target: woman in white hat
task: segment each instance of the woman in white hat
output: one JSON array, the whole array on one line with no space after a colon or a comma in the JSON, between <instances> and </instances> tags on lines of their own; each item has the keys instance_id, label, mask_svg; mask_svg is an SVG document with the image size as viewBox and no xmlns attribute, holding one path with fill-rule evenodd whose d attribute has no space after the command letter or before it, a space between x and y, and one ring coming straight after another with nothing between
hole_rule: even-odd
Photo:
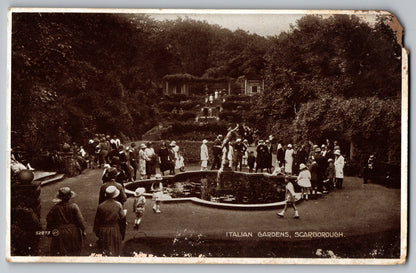
<instances>
[{"instance_id":1,"label":"woman in white hat","mask_svg":"<svg viewBox=\"0 0 416 273\"><path fill-rule=\"evenodd\" d=\"M301 188L301 196L306 200L308 200L308 196L310 191L311 186L312 187L310 179L311 179L311 174L309 170L305 164L301 163L299 166L300 172L298 176L297 181L298 184Z\"/></svg>"},{"instance_id":2,"label":"woman in white hat","mask_svg":"<svg viewBox=\"0 0 416 273\"><path fill-rule=\"evenodd\" d=\"M114 186L107 187L105 192L107 200L102 203L98 206L95 218L93 231L98 238L97 246L98 245L99 252L107 256L119 256L120 254L122 239L123 241L126 225L126 214L120 202L115 200L120 193L120 191Z\"/></svg>"},{"instance_id":3,"label":"woman in white hat","mask_svg":"<svg viewBox=\"0 0 416 273\"><path fill-rule=\"evenodd\" d=\"M78 256L81 254L83 238L86 234L85 230L86 226L83 217L77 204L69 201L76 195L69 187L61 187L59 190L55 200L58 202L49 212L47 216L47 230L52 232L52 239L50 247L50 255L55 256Z\"/></svg>"},{"instance_id":4,"label":"woman in white hat","mask_svg":"<svg viewBox=\"0 0 416 273\"><path fill-rule=\"evenodd\" d=\"M342 189L343 177L344 179L343 171L345 163L344 157L341 154L340 150L338 149L337 151L336 149L334 153L335 157L334 165L335 167L335 174L336 186L338 189Z\"/></svg>"},{"instance_id":5,"label":"woman in white hat","mask_svg":"<svg viewBox=\"0 0 416 273\"><path fill-rule=\"evenodd\" d=\"M148 158L145 151L146 150L146 146L143 142L140 146L139 155L139 167L140 179L144 179L146 176L146 161L148 161Z\"/></svg>"},{"instance_id":6,"label":"woman in white hat","mask_svg":"<svg viewBox=\"0 0 416 273\"><path fill-rule=\"evenodd\" d=\"M285 173L289 175L293 174L292 173L293 159L294 159L293 154L294 156L294 151L291 144L288 144L287 146L287 150L285 152Z\"/></svg>"},{"instance_id":7,"label":"woman in white hat","mask_svg":"<svg viewBox=\"0 0 416 273\"><path fill-rule=\"evenodd\" d=\"M202 142L201 148L200 149L201 167L201 171L203 171L207 170L207 168L209 157L208 148L206 144L209 142L205 139Z\"/></svg>"}]
</instances>

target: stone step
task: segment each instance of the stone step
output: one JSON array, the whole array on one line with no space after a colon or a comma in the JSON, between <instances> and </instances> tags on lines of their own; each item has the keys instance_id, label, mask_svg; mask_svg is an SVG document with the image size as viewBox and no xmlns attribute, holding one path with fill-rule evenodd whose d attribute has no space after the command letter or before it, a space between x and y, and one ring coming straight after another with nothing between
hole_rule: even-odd
<instances>
[{"instance_id":1,"label":"stone step","mask_svg":"<svg viewBox=\"0 0 416 273\"><path fill-rule=\"evenodd\" d=\"M42 186L53 183L60 181L64 178L65 175L63 174L58 174L54 175L54 176L42 181L41 183L41 187Z\"/></svg>"},{"instance_id":2,"label":"stone step","mask_svg":"<svg viewBox=\"0 0 416 273\"><path fill-rule=\"evenodd\" d=\"M41 181L46 180L56 175L58 173L56 172L37 171L34 171L34 180L37 181Z\"/></svg>"}]
</instances>

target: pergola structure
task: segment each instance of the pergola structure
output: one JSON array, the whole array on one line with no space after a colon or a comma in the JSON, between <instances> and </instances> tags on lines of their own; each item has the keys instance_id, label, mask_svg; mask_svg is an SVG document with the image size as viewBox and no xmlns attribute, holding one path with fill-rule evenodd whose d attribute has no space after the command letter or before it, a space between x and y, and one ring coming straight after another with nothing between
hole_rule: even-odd
<instances>
[{"instance_id":1,"label":"pergola structure","mask_svg":"<svg viewBox=\"0 0 416 273\"><path fill-rule=\"evenodd\" d=\"M227 77L219 78L204 77L200 77L192 75L185 73L186 74L181 74L165 75L163 78L165 87L164 90L164 95L181 94L188 95L195 93L200 94L204 94L208 92L213 92L213 89L227 90L229 95L231 91L231 78Z\"/></svg>"}]
</instances>

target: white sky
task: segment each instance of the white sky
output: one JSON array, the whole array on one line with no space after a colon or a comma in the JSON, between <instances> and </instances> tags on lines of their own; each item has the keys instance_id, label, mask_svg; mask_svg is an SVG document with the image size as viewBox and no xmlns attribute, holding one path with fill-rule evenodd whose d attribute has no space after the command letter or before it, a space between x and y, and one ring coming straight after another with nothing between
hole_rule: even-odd
<instances>
[{"instance_id":1,"label":"white sky","mask_svg":"<svg viewBox=\"0 0 416 273\"><path fill-rule=\"evenodd\" d=\"M210 24L217 24L225 28L232 30L240 29L263 36L269 36L277 35L282 32L290 29L290 25L296 25L296 21L306 14L230 14L226 14L222 13L218 14L197 14L193 13L189 14L154 14L148 14L152 18L161 21L168 19L169 20L174 20L179 17L184 18L188 17L195 20L206 21ZM375 18L375 14L367 14L365 15L357 15L362 19L369 22L374 22ZM329 15L323 15L324 18Z\"/></svg>"},{"instance_id":2,"label":"white sky","mask_svg":"<svg viewBox=\"0 0 416 273\"><path fill-rule=\"evenodd\" d=\"M180 17L184 18L188 17L188 18L202 21L206 21L210 24L217 24L232 31L240 29L263 36L276 35L283 31L289 30L291 24L295 25L297 19L299 19L304 15L277 15L267 14L263 15L243 14L151 14L150 17L157 20L174 20Z\"/></svg>"}]
</instances>

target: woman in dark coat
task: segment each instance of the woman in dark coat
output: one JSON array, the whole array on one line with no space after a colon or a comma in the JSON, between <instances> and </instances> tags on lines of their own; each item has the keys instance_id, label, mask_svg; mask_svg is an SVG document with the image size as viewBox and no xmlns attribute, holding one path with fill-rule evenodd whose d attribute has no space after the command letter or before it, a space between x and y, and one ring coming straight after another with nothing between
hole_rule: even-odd
<instances>
[{"instance_id":1,"label":"woman in dark coat","mask_svg":"<svg viewBox=\"0 0 416 273\"><path fill-rule=\"evenodd\" d=\"M277 149L277 159L279 167L283 167L285 162L285 158L284 160L285 155L285 151L280 143L279 142Z\"/></svg>"},{"instance_id":2,"label":"woman in dark coat","mask_svg":"<svg viewBox=\"0 0 416 273\"><path fill-rule=\"evenodd\" d=\"M164 175L164 172L168 170L170 170L170 163L171 165L169 158L169 151L167 147L165 142L162 142L160 150L158 151L159 163L160 170L162 175Z\"/></svg>"},{"instance_id":3,"label":"woman in dark coat","mask_svg":"<svg viewBox=\"0 0 416 273\"><path fill-rule=\"evenodd\" d=\"M263 169L268 167L266 165L267 150L266 152L267 148L266 145L265 145L263 140L259 140L259 143L256 149L257 154L256 161L256 168L255 172L257 173L257 171L259 168L262 173L263 171Z\"/></svg>"},{"instance_id":4,"label":"woman in dark coat","mask_svg":"<svg viewBox=\"0 0 416 273\"><path fill-rule=\"evenodd\" d=\"M69 201L76 194L68 187L64 187L58 190L57 201L59 202L51 209L47 216L47 230L52 232L52 239L50 247L50 255L55 256L79 256L82 249L83 236L87 235L85 232L86 226L83 217L77 204Z\"/></svg>"},{"instance_id":5,"label":"woman in dark coat","mask_svg":"<svg viewBox=\"0 0 416 273\"><path fill-rule=\"evenodd\" d=\"M107 256L119 256L120 254L121 246L126 225L126 217L121 203L115 200L120 193L120 191L114 186L110 186L106 188L106 196L107 200L102 203L98 206L93 229L94 232L98 238L98 246L99 252Z\"/></svg>"}]
</instances>

